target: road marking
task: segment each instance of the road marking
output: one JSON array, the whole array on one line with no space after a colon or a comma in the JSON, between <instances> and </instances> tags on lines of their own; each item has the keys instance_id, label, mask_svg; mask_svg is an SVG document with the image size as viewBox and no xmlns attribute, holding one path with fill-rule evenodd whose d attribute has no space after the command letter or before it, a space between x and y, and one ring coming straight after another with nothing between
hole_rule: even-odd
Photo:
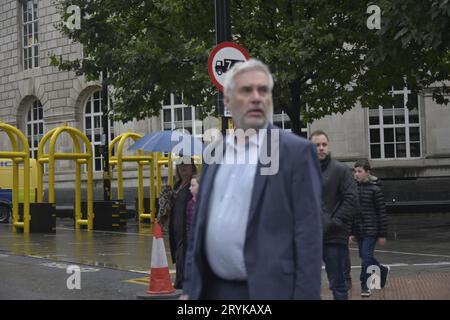
<instances>
[{"instance_id":1,"label":"road marking","mask_svg":"<svg viewBox=\"0 0 450 320\"><path fill-rule=\"evenodd\" d=\"M127 271L135 273L149 274L151 272L147 271L133 270L127 270Z\"/></svg>"},{"instance_id":2,"label":"road marking","mask_svg":"<svg viewBox=\"0 0 450 320\"><path fill-rule=\"evenodd\" d=\"M395 267L400 267L409 266L409 264L401 263L395 263L391 264L385 264L386 266Z\"/></svg>"},{"instance_id":3,"label":"road marking","mask_svg":"<svg viewBox=\"0 0 450 320\"><path fill-rule=\"evenodd\" d=\"M444 261L446 262L427 263L421 263L409 264L401 263L383 264L383 265L391 267L399 267L418 266L443 266L450 265L450 261ZM362 267L359 265L355 266L351 266L351 269L359 269ZM322 266L322 269L325 269L325 266Z\"/></svg>"},{"instance_id":4,"label":"road marking","mask_svg":"<svg viewBox=\"0 0 450 320\"><path fill-rule=\"evenodd\" d=\"M0 258L5 258L9 256L5 254L0 254Z\"/></svg>"},{"instance_id":5,"label":"road marking","mask_svg":"<svg viewBox=\"0 0 450 320\"><path fill-rule=\"evenodd\" d=\"M98 255L103 256L119 256L130 255L130 253L98 253Z\"/></svg>"},{"instance_id":6,"label":"road marking","mask_svg":"<svg viewBox=\"0 0 450 320\"><path fill-rule=\"evenodd\" d=\"M417 253L405 252L397 251L379 250L375 250L375 252L384 253L391 253L405 255L411 255L422 256L433 257L450 258L450 255L443 255L433 254ZM358 248L350 248L350 250L358 251Z\"/></svg>"},{"instance_id":7,"label":"road marking","mask_svg":"<svg viewBox=\"0 0 450 320\"><path fill-rule=\"evenodd\" d=\"M428 263L414 264L411 265L415 266L437 266L446 265L450 265L450 262L438 262L436 263Z\"/></svg>"},{"instance_id":8,"label":"road marking","mask_svg":"<svg viewBox=\"0 0 450 320\"><path fill-rule=\"evenodd\" d=\"M405 252L395 251L379 250L375 250L375 252L386 253L392 253L406 255L413 255L431 257L437 257L450 258L450 255L443 255L431 254L415 253Z\"/></svg>"},{"instance_id":9,"label":"road marking","mask_svg":"<svg viewBox=\"0 0 450 320\"><path fill-rule=\"evenodd\" d=\"M46 254L48 255L28 255L28 257L36 258L41 259L51 259L53 257L57 258L60 257L67 257L67 255L63 254L54 254L56 255L50 254Z\"/></svg>"},{"instance_id":10,"label":"road marking","mask_svg":"<svg viewBox=\"0 0 450 320\"><path fill-rule=\"evenodd\" d=\"M124 282L134 283L137 284L144 285L148 286L149 284L149 277L145 277L141 278L138 278L126 280Z\"/></svg>"},{"instance_id":11,"label":"road marking","mask_svg":"<svg viewBox=\"0 0 450 320\"><path fill-rule=\"evenodd\" d=\"M150 274L150 271L134 270L127 270L128 272L139 273L146 274ZM176 270L174 269L169 269L169 274L175 274L176 272Z\"/></svg>"},{"instance_id":12,"label":"road marking","mask_svg":"<svg viewBox=\"0 0 450 320\"><path fill-rule=\"evenodd\" d=\"M28 257L40 259L44 259L44 256L36 255L28 255Z\"/></svg>"},{"instance_id":13,"label":"road marking","mask_svg":"<svg viewBox=\"0 0 450 320\"><path fill-rule=\"evenodd\" d=\"M128 279L130 280L124 280L124 282L134 283L137 284L144 285L148 286L150 281L149 276L145 276L147 277ZM149 272L147 271L131 271L134 272L149 274ZM170 274L175 274L177 270L171 269L169 271Z\"/></svg>"},{"instance_id":14,"label":"road marking","mask_svg":"<svg viewBox=\"0 0 450 320\"><path fill-rule=\"evenodd\" d=\"M76 265L74 264L59 263L53 262L49 262L51 263L46 263L40 264L40 265L52 268L55 268L67 270L67 267L71 265ZM100 271L100 269L89 267L80 267L80 271L83 272L96 272Z\"/></svg>"}]
</instances>

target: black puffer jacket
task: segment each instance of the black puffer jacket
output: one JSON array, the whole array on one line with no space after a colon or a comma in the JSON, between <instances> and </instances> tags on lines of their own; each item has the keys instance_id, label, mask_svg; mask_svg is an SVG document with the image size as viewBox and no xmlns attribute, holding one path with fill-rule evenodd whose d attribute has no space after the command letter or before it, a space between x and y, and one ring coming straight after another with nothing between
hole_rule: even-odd
<instances>
[{"instance_id":1,"label":"black puffer jacket","mask_svg":"<svg viewBox=\"0 0 450 320\"><path fill-rule=\"evenodd\" d=\"M326 159L321 161L323 182L322 203L323 231L324 243L335 244L347 244L351 229L353 219L357 206L358 201L357 196L356 183L353 178L351 169L341 162L331 159L329 154Z\"/></svg>"},{"instance_id":2,"label":"black puffer jacket","mask_svg":"<svg viewBox=\"0 0 450 320\"><path fill-rule=\"evenodd\" d=\"M386 237L388 222L384 197L379 184L379 180L370 180L366 182L358 182L357 185L359 197L359 208L358 212L355 216L354 223L352 229L352 234L358 237Z\"/></svg>"}]
</instances>

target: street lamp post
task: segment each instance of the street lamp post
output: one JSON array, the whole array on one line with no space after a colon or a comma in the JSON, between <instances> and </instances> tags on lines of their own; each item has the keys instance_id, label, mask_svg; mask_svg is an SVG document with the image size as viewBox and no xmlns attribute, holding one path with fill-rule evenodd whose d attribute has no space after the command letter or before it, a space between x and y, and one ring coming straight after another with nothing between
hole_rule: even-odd
<instances>
[{"instance_id":1,"label":"street lamp post","mask_svg":"<svg viewBox=\"0 0 450 320\"><path fill-rule=\"evenodd\" d=\"M216 40L216 45L227 41L231 41L231 29L229 7L229 0L215 0L215 18ZM228 120L229 118L225 116L224 111L223 97L223 93L219 91L217 101L217 114L221 119L221 130L224 136L228 127Z\"/></svg>"}]
</instances>

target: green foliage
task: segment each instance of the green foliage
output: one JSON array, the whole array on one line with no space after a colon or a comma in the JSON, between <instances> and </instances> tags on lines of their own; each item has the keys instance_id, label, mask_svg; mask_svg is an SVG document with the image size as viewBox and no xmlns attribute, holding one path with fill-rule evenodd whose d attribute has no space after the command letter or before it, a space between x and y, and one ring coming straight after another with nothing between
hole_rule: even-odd
<instances>
[{"instance_id":1,"label":"green foliage","mask_svg":"<svg viewBox=\"0 0 450 320\"><path fill-rule=\"evenodd\" d=\"M421 89L449 78L449 63L448 36L450 9L449 0L415 1L396 1L380 0L378 4L382 11L382 30L368 30L366 8L370 4L359 1L297 0L246 0L242 1L230 1L233 40L244 46L252 57L259 58L270 66L276 82L274 97L276 106L286 111L292 120L294 132L300 133L300 118L309 121L334 113L342 113L352 108L359 99L364 107L389 102L388 90L394 85L406 84L413 89ZM66 61L52 56L52 64L64 70L71 70L90 79L99 79L103 70L107 76L105 81L115 87L114 117L121 120L140 119L160 113L162 99L172 91L183 92L185 103L200 108L204 114L214 106L216 90L211 84L207 70L208 55L215 45L214 14L214 1L206 0L59 0L61 13L66 20L69 15L64 10L70 5L79 5L83 16L89 13L89 18L83 18L80 30L69 31L62 23L58 29L73 40L82 43L84 50L84 60ZM446 89L441 86L435 90L444 93Z\"/></svg>"},{"instance_id":2,"label":"green foliage","mask_svg":"<svg viewBox=\"0 0 450 320\"><path fill-rule=\"evenodd\" d=\"M160 114L161 102L168 94L177 90L184 92L185 103L195 106L210 108L214 103L214 89L209 80L206 67L209 49L213 46L214 33L200 26L211 24L204 21L214 12L212 6L209 11L202 7L209 1L145 1L99 0L95 1L77 0L59 0L61 13L66 20L70 14L64 13L69 5L78 5L81 9L82 15L81 30L69 30L62 22L57 28L67 36L83 45L84 60L62 61L53 55L51 63L63 70L73 70L79 75L84 74L88 80L101 79L102 71L107 76L105 81L115 87L114 118L126 121L135 118L140 119ZM191 13L183 16L189 6L193 10L203 9L204 17ZM184 30L187 22L192 29ZM84 18L87 13L90 18Z\"/></svg>"},{"instance_id":3,"label":"green foliage","mask_svg":"<svg viewBox=\"0 0 450 320\"><path fill-rule=\"evenodd\" d=\"M373 68L379 68L393 70L396 78L403 78L403 84L416 91L429 88L433 93L433 98L439 103L447 105L450 101L448 97L450 91L446 83L450 78L450 0L440 0L418 1L410 0L396 1L380 0L378 4L382 12L381 29L377 33L376 42L372 43L366 62ZM393 82L394 75L390 74L388 78Z\"/></svg>"}]
</instances>

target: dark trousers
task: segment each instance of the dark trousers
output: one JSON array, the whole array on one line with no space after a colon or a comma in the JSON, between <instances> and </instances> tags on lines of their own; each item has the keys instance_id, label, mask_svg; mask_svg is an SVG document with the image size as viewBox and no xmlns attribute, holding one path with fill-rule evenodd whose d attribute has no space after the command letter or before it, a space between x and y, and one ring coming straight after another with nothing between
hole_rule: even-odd
<instances>
[{"instance_id":1,"label":"dark trousers","mask_svg":"<svg viewBox=\"0 0 450 320\"><path fill-rule=\"evenodd\" d=\"M182 289L183 280L184 276L184 268L186 253L186 247L184 242L183 241L179 241L175 254L176 262L176 274L174 286L177 289Z\"/></svg>"},{"instance_id":2,"label":"dark trousers","mask_svg":"<svg viewBox=\"0 0 450 320\"><path fill-rule=\"evenodd\" d=\"M213 274L212 273L205 283L203 292L200 299L205 300L249 300L248 282L244 281L231 281L220 278Z\"/></svg>"},{"instance_id":3,"label":"dark trousers","mask_svg":"<svg viewBox=\"0 0 450 320\"><path fill-rule=\"evenodd\" d=\"M351 277L351 266L350 251L347 245L347 251L346 255L347 255L345 263L345 278L347 285L352 282ZM351 288L346 288L349 289Z\"/></svg>"},{"instance_id":4,"label":"dark trousers","mask_svg":"<svg viewBox=\"0 0 450 320\"><path fill-rule=\"evenodd\" d=\"M345 280L345 275L346 263L348 255L348 244L324 244L323 249L323 258L328 279L330 287L330 290L332 290L334 300L348 300L347 286Z\"/></svg>"}]
</instances>

